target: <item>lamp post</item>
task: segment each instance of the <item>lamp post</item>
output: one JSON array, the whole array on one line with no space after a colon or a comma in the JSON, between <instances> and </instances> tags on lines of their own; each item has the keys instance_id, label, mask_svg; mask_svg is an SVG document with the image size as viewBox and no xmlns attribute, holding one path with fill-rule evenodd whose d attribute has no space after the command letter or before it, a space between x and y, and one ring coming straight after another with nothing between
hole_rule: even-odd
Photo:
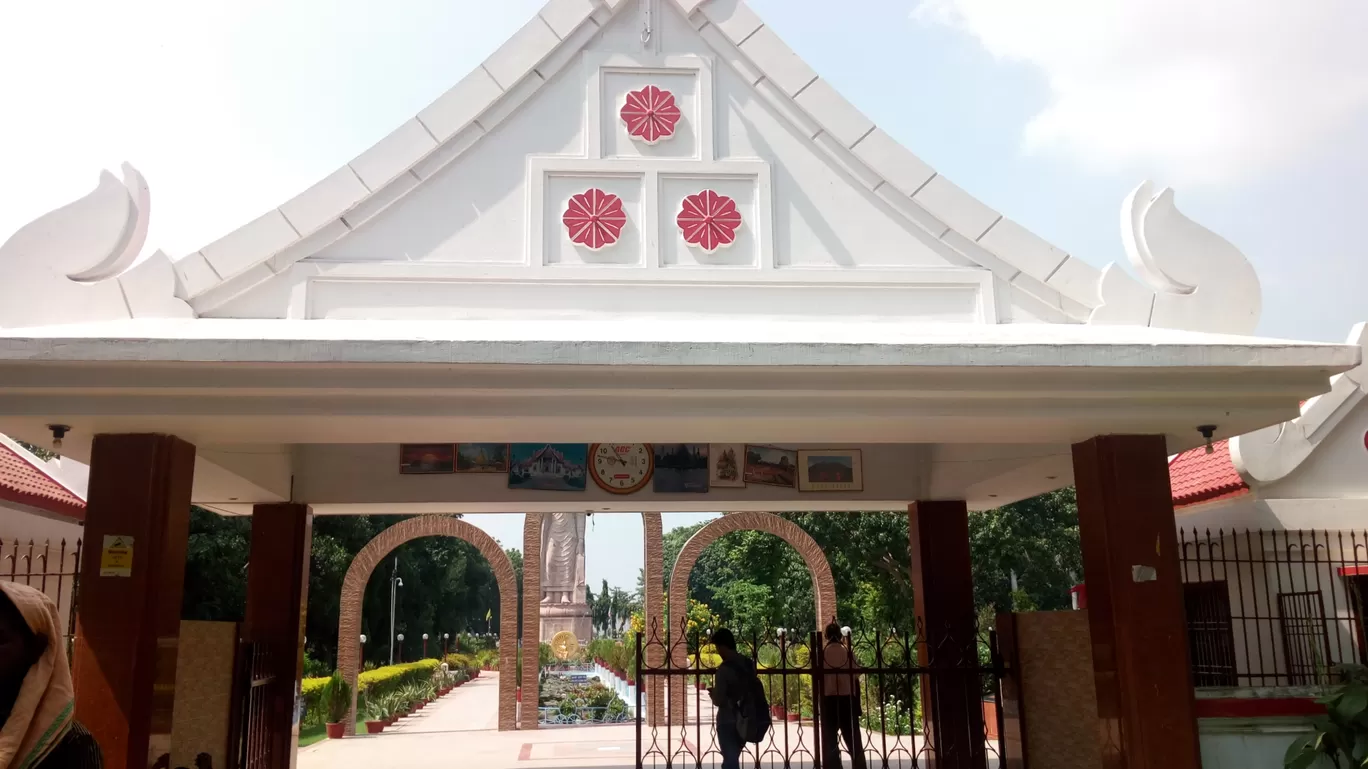
<instances>
[{"instance_id":1,"label":"lamp post","mask_svg":"<svg viewBox=\"0 0 1368 769\"><path fill-rule=\"evenodd\" d=\"M403 586L402 580L397 574L398 559L397 556L394 560L393 570L391 580L391 601L390 612L391 616L390 629L391 644L390 653L390 664L394 664L394 646L393 641L395 637L395 620L397 589ZM402 636L398 639L402 642Z\"/></svg>"},{"instance_id":2,"label":"lamp post","mask_svg":"<svg viewBox=\"0 0 1368 769\"><path fill-rule=\"evenodd\" d=\"M422 659L427 659L427 642L429 638L429 634L423 632L422 637L423 642L422 653Z\"/></svg>"},{"instance_id":3,"label":"lamp post","mask_svg":"<svg viewBox=\"0 0 1368 769\"><path fill-rule=\"evenodd\" d=\"M443 660L448 656L449 640L450 636L449 633L443 633Z\"/></svg>"},{"instance_id":4,"label":"lamp post","mask_svg":"<svg viewBox=\"0 0 1368 769\"><path fill-rule=\"evenodd\" d=\"M398 641L399 651L399 662L402 663L403 661L403 653L402 644L405 638L404 634L400 633L396 636Z\"/></svg>"}]
</instances>

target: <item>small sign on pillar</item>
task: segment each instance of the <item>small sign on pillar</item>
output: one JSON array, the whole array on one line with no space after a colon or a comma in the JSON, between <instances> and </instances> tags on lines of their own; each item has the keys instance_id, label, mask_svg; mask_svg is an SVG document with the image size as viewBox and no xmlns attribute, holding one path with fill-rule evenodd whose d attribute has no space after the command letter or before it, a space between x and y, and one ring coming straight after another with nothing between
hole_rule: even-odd
<instances>
[{"instance_id":1,"label":"small sign on pillar","mask_svg":"<svg viewBox=\"0 0 1368 769\"><path fill-rule=\"evenodd\" d=\"M120 535L106 535L103 540L100 563L100 577L131 577L134 541L133 537Z\"/></svg>"}]
</instances>

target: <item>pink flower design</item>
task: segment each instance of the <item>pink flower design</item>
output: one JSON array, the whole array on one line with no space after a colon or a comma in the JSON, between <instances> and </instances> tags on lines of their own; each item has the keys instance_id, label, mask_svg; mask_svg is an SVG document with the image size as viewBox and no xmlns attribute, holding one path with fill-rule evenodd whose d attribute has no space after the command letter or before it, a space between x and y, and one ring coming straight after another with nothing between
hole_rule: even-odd
<instances>
[{"instance_id":1,"label":"pink flower design","mask_svg":"<svg viewBox=\"0 0 1368 769\"><path fill-rule=\"evenodd\" d=\"M704 190L696 194L685 197L676 221L687 243L697 246L706 252L711 253L734 242L737 231L743 222L734 199L711 190Z\"/></svg>"},{"instance_id":2,"label":"pink flower design","mask_svg":"<svg viewBox=\"0 0 1368 769\"><path fill-rule=\"evenodd\" d=\"M562 218L572 242L594 251L616 243L627 220L621 200L618 196L596 188L592 188L582 193L572 196L568 202Z\"/></svg>"},{"instance_id":3,"label":"pink flower design","mask_svg":"<svg viewBox=\"0 0 1368 769\"><path fill-rule=\"evenodd\" d=\"M629 135L647 144L653 144L673 136L677 124L681 118L681 112L676 104L673 94L654 85L649 85L640 90L629 92L626 97L625 103L620 112L620 116L626 125Z\"/></svg>"}]
</instances>

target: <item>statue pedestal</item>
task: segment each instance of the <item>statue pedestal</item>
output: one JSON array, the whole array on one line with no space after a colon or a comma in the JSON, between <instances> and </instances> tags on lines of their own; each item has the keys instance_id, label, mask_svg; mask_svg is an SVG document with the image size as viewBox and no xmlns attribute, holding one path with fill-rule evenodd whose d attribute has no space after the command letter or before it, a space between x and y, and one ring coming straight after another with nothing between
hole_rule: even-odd
<instances>
[{"instance_id":1,"label":"statue pedestal","mask_svg":"<svg viewBox=\"0 0 1368 769\"><path fill-rule=\"evenodd\" d=\"M540 606L540 641L548 644L557 632L571 631L580 643L587 643L592 637L592 617L588 603L575 603L571 604L545 604Z\"/></svg>"}]
</instances>

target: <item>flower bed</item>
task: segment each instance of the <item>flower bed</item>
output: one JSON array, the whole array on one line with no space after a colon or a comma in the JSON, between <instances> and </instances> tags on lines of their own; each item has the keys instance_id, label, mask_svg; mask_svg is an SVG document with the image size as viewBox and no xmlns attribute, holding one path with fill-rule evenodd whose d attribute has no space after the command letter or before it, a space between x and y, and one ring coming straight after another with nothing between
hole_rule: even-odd
<instances>
[{"instance_id":1,"label":"flower bed","mask_svg":"<svg viewBox=\"0 0 1368 769\"><path fill-rule=\"evenodd\" d=\"M382 667L362 672L358 679L358 706L364 708L365 699L379 699L391 695L408 686L430 682L439 664L438 660L430 659ZM325 717L324 696L330 679L325 677L303 679L301 683L301 695L305 704L304 725L321 725Z\"/></svg>"}]
</instances>

